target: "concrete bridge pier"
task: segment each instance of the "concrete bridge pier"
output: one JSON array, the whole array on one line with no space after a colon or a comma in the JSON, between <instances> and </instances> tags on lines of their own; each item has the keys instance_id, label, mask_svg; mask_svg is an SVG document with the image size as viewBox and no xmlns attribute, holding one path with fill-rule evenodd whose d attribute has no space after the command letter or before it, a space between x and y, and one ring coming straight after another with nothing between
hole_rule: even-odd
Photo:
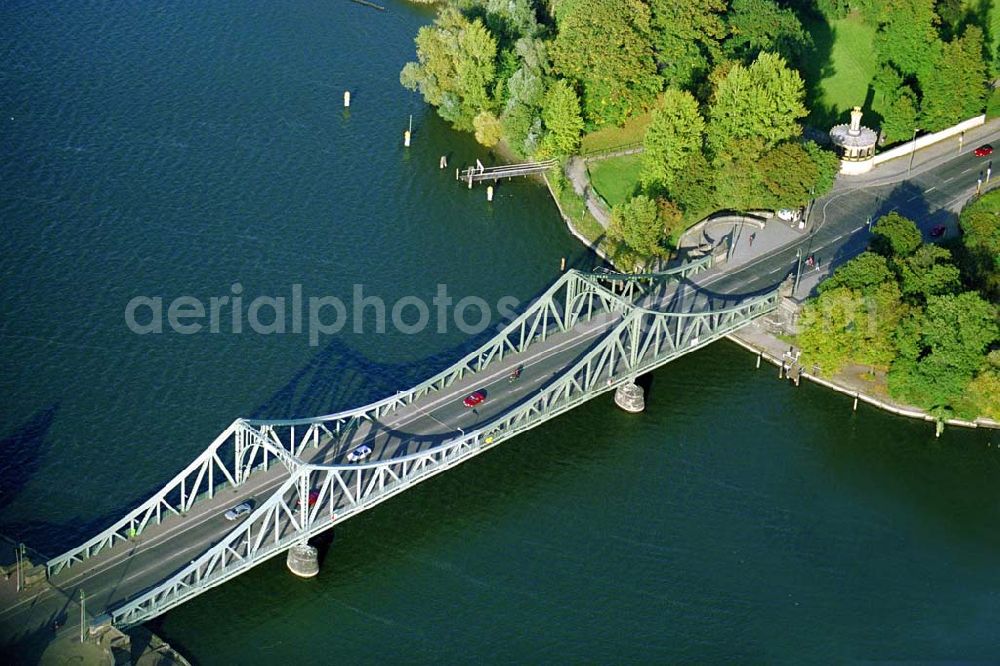
<instances>
[{"instance_id":1,"label":"concrete bridge pier","mask_svg":"<svg viewBox=\"0 0 1000 666\"><path fill-rule=\"evenodd\" d=\"M616 404L625 411L632 413L638 413L644 410L644 393L642 388L633 381L621 385L616 389L614 399Z\"/></svg>"},{"instance_id":2,"label":"concrete bridge pier","mask_svg":"<svg viewBox=\"0 0 1000 666\"><path fill-rule=\"evenodd\" d=\"M300 577L307 578L313 577L317 575L319 570L318 557L318 553L317 549L306 542L302 542L292 546L289 550L287 555L286 564L289 570L294 574Z\"/></svg>"}]
</instances>

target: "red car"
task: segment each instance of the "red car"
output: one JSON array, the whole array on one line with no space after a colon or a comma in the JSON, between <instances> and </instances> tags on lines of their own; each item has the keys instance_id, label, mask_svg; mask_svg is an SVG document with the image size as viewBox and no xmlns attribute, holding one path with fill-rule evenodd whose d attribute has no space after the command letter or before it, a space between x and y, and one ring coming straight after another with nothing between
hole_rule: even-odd
<instances>
[{"instance_id":1,"label":"red car","mask_svg":"<svg viewBox=\"0 0 1000 666\"><path fill-rule=\"evenodd\" d=\"M320 494L319 490L314 489L309 491L308 498L308 506L310 507L314 506L317 502L319 498ZM297 500L297 506L300 506L301 500Z\"/></svg>"},{"instance_id":2,"label":"red car","mask_svg":"<svg viewBox=\"0 0 1000 666\"><path fill-rule=\"evenodd\" d=\"M993 151L993 147L989 144L984 144L974 150L974 155L978 157L983 157L991 155Z\"/></svg>"},{"instance_id":3,"label":"red car","mask_svg":"<svg viewBox=\"0 0 1000 666\"><path fill-rule=\"evenodd\" d=\"M463 402L464 406L468 408L474 407L483 402L486 398L485 392L478 390L468 395Z\"/></svg>"}]
</instances>

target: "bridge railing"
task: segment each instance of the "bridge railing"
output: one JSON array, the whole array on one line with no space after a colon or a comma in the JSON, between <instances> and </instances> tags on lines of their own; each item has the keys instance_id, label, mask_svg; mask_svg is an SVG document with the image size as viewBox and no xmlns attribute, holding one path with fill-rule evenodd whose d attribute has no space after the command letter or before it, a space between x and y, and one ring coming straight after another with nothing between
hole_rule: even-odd
<instances>
[{"instance_id":1,"label":"bridge railing","mask_svg":"<svg viewBox=\"0 0 1000 666\"><path fill-rule=\"evenodd\" d=\"M49 560L46 564L48 575L53 576L65 569L114 547L120 543L129 543L141 535L148 526L161 524L165 518L171 515L179 516L189 511L200 498L211 497L223 487L238 487L256 470L268 470L272 459L281 461L288 470L297 466L294 457L277 442L262 438L239 418L223 431L203 452L152 496L109 527L84 543Z\"/></svg>"},{"instance_id":2,"label":"bridge railing","mask_svg":"<svg viewBox=\"0 0 1000 666\"><path fill-rule=\"evenodd\" d=\"M776 291L722 309L685 313L663 313L641 308L619 313L620 320L605 337L603 343L589 351L550 385L479 429L422 452L376 462L346 465L302 465L280 488L219 543L164 582L111 612L115 623L124 626L145 621L344 520L383 501L413 485L560 414L589 399L685 353L709 344L749 321L776 308L779 299ZM318 493L314 506L307 501L310 489Z\"/></svg>"}]
</instances>

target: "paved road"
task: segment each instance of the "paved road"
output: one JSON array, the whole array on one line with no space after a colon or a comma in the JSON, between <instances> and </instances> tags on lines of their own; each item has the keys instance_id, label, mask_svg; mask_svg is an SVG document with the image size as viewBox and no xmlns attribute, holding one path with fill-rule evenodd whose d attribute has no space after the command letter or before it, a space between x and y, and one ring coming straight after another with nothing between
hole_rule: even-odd
<instances>
[{"instance_id":1,"label":"paved road","mask_svg":"<svg viewBox=\"0 0 1000 666\"><path fill-rule=\"evenodd\" d=\"M1000 129L986 128L982 136L966 141L969 149L960 155L921 156L909 181L879 183L905 176L898 167L859 181L839 181L835 191L814 204L806 233L791 234L776 227L769 242L768 229L758 231L757 241L736 246L731 264L697 277L698 288L731 294L770 289L795 267L797 250L820 259L820 271L806 271L798 296L804 296L829 269L863 250L870 236L866 220L894 209L914 219L926 233L937 224L955 225L953 210L975 190L976 178L987 162L970 154L971 148L986 140L1000 141ZM96 614L121 603L175 572L220 539L234 526L221 515L226 509L242 501L262 499L287 479L287 471L278 463L266 472L256 472L239 491L227 489L210 500L198 501L185 517L172 516L159 525L149 527L135 543L119 546L57 575L53 581L54 588L17 599L2 587L14 584L10 581L0 583L0 640L9 643L22 633L47 626L68 608L68 598L78 598L80 588L87 592L89 609ZM330 442L305 452L314 456L309 462L326 463L343 462L346 452L365 441L375 448L373 459L387 459L430 448L449 438L475 428L523 402L583 356L616 319L610 319L553 336L544 342L489 368L483 373L467 378L395 412L377 426L365 425L350 441L337 447ZM697 311L705 307L704 293L688 286L666 295L671 311ZM483 389L489 397L475 412L462 406L462 398L474 389ZM520 379L512 384L508 379L511 369L519 364L524 368Z\"/></svg>"}]
</instances>

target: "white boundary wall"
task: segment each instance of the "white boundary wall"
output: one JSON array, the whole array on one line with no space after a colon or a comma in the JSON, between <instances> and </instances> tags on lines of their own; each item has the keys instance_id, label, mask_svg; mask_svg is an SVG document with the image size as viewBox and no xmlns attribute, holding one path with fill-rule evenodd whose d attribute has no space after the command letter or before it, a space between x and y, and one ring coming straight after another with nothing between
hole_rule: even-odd
<instances>
[{"instance_id":1,"label":"white boundary wall","mask_svg":"<svg viewBox=\"0 0 1000 666\"><path fill-rule=\"evenodd\" d=\"M876 154L872 161L874 165L900 157L909 155L913 151L920 149L942 140L956 135L985 123L985 114L969 119L944 130L917 138L915 141L908 142L887 151Z\"/></svg>"}]
</instances>

